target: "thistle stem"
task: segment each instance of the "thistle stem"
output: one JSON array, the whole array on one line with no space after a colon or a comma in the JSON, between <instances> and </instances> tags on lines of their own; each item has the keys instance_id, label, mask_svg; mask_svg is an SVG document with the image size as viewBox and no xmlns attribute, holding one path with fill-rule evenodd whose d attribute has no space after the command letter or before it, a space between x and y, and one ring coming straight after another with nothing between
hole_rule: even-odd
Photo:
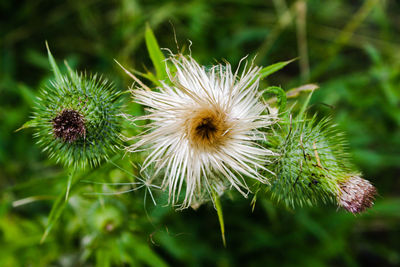
<instances>
[{"instance_id":1,"label":"thistle stem","mask_svg":"<svg viewBox=\"0 0 400 267\"><path fill-rule=\"evenodd\" d=\"M74 174L76 171L76 167L73 167L73 168L68 177L67 187L66 192L65 198L65 202L67 202L69 198L69 194L71 187L72 182Z\"/></svg>"}]
</instances>

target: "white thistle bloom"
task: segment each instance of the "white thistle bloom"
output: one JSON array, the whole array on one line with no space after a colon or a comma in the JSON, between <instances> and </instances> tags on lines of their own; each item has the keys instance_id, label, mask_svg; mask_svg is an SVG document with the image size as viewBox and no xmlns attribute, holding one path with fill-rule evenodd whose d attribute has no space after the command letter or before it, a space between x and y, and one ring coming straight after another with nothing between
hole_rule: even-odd
<instances>
[{"instance_id":1,"label":"white thistle bloom","mask_svg":"<svg viewBox=\"0 0 400 267\"><path fill-rule=\"evenodd\" d=\"M275 121L268 113L268 107L261 99L261 94L258 90L259 84L259 67L245 66L242 74L238 75L239 67L234 74L229 63L214 66L207 70L204 66L200 66L193 58L179 55L169 59L177 71L173 73L168 69L169 82L161 82L162 86L155 91L145 90L149 88L139 88L132 91L136 102L147 107L148 114L136 119L141 120L151 120L147 131L134 138L138 141L127 149L133 153L141 148L149 148L150 152L143 165L143 170L153 163L157 171L153 177L161 172L164 176L162 186L169 189L169 199L172 204L177 204L182 188L185 187L185 195L181 208L198 205L210 196L212 190L220 195L226 187L233 187L246 196L249 190L244 178L248 177L264 183L269 182L260 172L266 170L265 165L269 162L268 157L275 154L257 143L265 139L265 129Z\"/></svg>"}]
</instances>

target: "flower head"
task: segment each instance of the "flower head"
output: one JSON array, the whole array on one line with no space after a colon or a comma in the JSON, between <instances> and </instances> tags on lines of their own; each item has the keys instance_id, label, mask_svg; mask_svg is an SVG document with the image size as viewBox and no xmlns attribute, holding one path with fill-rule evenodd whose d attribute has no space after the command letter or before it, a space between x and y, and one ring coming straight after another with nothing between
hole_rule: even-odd
<instances>
[{"instance_id":1,"label":"flower head","mask_svg":"<svg viewBox=\"0 0 400 267\"><path fill-rule=\"evenodd\" d=\"M36 104L33 120L36 129L35 136L38 140L39 145L43 147L43 150L48 152L50 157L68 166L78 166L83 167L88 164L93 165L99 164L102 159L106 159L112 151L116 150L120 143L119 131L120 129L120 124L118 116L120 107L119 94L111 84L95 75L93 76L80 75L70 71L69 76L58 76L46 87L41 90L41 94Z\"/></svg>"},{"instance_id":2,"label":"flower head","mask_svg":"<svg viewBox=\"0 0 400 267\"><path fill-rule=\"evenodd\" d=\"M373 206L373 202L376 194L376 188L367 180L363 179L356 175L351 176L343 182L340 183L340 188L338 196L338 201L339 205L348 211L354 213L359 213Z\"/></svg>"},{"instance_id":3,"label":"flower head","mask_svg":"<svg viewBox=\"0 0 400 267\"><path fill-rule=\"evenodd\" d=\"M266 183L267 179L260 174L260 170L264 170L269 156L274 154L258 144L265 139L265 129L275 121L268 113L268 107L260 100L259 83L259 72L260 68L246 65L242 74L238 74L239 68L234 73L229 63L223 65L219 64L208 69L198 64L193 58L180 55L169 59L174 67L174 73L168 70L169 81L161 82L162 86L155 91L146 90L142 88L133 90L135 101L147 107L148 114L139 118L141 120L151 120L147 131L135 138L137 142L127 149L133 152L144 146L149 147L151 152L147 157L143 166L145 168L154 163L156 168L154 176L159 173L163 174L163 187L168 188L170 200L175 205L179 200L182 188L186 191L182 203L182 207L199 204L209 197L212 190L220 195L226 187L233 187L245 195L249 191L245 178L250 178Z\"/></svg>"}]
</instances>

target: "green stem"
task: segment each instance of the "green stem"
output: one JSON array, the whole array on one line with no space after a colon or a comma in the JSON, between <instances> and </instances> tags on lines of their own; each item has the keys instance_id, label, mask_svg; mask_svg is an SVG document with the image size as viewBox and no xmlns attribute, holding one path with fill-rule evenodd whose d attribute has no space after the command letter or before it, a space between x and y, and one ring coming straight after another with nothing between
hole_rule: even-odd
<instances>
[{"instance_id":1,"label":"green stem","mask_svg":"<svg viewBox=\"0 0 400 267\"><path fill-rule=\"evenodd\" d=\"M71 187L72 182L74 173L76 172L76 167L73 167L73 168L68 177L67 187L66 192L65 198L65 202L68 202L69 194Z\"/></svg>"}]
</instances>

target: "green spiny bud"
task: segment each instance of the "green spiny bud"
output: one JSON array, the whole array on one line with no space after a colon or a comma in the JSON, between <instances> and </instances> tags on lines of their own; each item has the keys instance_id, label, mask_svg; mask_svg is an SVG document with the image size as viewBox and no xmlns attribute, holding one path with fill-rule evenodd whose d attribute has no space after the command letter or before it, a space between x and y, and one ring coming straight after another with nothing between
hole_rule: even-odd
<instances>
[{"instance_id":1,"label":"green spiny bud","mask_svg":"<svg viewBox=\"0 0 400 267\"><path fill-rule=\"evenodd\" d=\"M281 155L274 166L275 177L271 180L270 190L274 199L285 202L290 207L307 205L311 206L323 202L332 202L337 201L340 206L353 213L360 212L372 206L375 189L369 182L354 175L354 168L350 162L346 142L342 133L327 119L318 122L314 119L304 121L296 120L280 127L273 138L273 143L277 148L277 152Z\"/></svg>"},{"instance_id":2,"label":"green spiny bud","mask_svg":"<svg viewBox=\"0 0 400 267\"><path fill-rule=\"evenodd\" d=\"M119 98L120 94L113 85L97 75L89 76L85 74L78 74L69 69L69 76L61 75L49 51L49 58L56 76L47 87L42 88L36 104L33 120L36 131L34 136L38 139L37 143L53 158L67 166L83 167L88 164L92 166L99 164L101 160L108 158L111 152L115 151L120 146L120 119L119 115L121 104Z\"/></svg>"}]
</instances>

